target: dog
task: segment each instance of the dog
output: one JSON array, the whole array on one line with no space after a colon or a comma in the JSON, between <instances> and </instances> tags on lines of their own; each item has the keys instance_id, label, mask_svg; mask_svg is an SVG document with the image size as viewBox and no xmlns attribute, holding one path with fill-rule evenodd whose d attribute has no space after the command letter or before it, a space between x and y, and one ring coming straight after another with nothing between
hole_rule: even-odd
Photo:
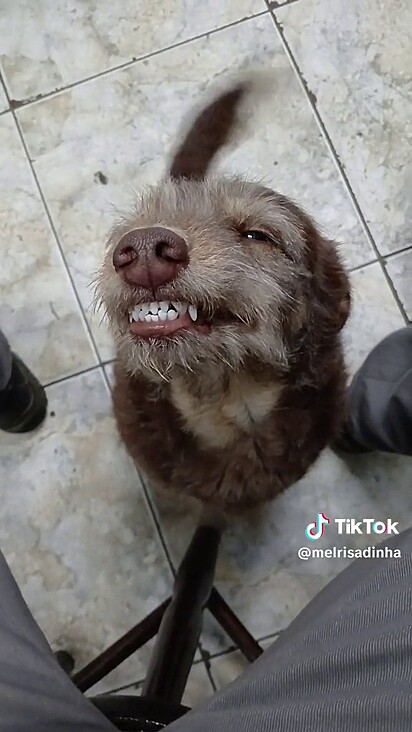
<instances>
[{"instance_id":1,"label":"dog","mask_svg":"<svg viewBox=\"0 0 412 732\"><path fill-rule=\"evenodd\" d=\"M340 334L350 311L350 284L335 244L322 236L312 219L294 202L263 185L210 173L211 162L232 141L240 122L240 109L250 90L250 80L242 80L221 92L197 114L176 150L164 180L148 190L111 231L96 282L97 296L105 308L117 347L113 402L119 433L136 465L145 472L153 486L195 497L204 504L229 513L241 512L270 500L304 475L326 445L340 434L344 413L346 376Z\"/></svg>"}]
</instances>

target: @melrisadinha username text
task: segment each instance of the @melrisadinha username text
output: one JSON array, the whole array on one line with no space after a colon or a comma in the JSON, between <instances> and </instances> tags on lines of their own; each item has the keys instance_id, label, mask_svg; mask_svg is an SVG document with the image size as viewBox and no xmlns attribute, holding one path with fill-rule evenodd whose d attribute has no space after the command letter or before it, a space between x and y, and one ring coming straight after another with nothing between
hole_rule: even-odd
<instances>
[{"instance_id":1,"label":"@melrisadinha username text","mask_svg":"<svg viewBox=\"0 0 412 732\"><path fill-rule=\"evenodd\" d=\"M338 547L334 546L329 548L311 547L301 547L297 552L299 559L306 561L310 559L317 558L335 559L340 558L354 559L363 558L376 559L401 558L401 550L389 547L369 546L364 548Z\"/></svg>"}]
</instances>

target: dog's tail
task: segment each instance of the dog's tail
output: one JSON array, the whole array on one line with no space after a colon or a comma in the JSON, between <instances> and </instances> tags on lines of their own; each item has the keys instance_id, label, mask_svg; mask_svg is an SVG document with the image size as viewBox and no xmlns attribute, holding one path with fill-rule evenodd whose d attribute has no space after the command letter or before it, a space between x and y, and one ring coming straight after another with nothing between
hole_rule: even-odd
<instances>
[{"instance_id":1,"label":"dog's tail","mask_svg":"<svg viewBox=\"0 0 412 732\"><path fill-rule=\"evenodd\" d=\"M194 120L190 123L181 143L174 154L169 171L171 178L179 178L202 179L206 174L218 151L225 147L233 140L234 134L242 125L239 112L243 101L250 91L261 85L256 83L256 74L250 74L246 77L231 84L232 86L223 91L198 113Z\"/></svg>"}]
</instances>

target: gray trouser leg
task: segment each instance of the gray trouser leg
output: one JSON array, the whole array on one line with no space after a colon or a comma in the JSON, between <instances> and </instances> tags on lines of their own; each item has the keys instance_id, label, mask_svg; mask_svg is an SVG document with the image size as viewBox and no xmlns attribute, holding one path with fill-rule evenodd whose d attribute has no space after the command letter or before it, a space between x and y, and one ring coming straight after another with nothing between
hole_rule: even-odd
<instances>
[{"instance_id":1,"label":"gray trouser leg","mask_svg":"<svg viewBox=\"0 0 412 732\"><path fill-rule=\"evenodd\" d=\"M300 614L268 651L231 685L214 696L207 702L169 727L170 732L331 732L408 732L412 726L412 528L382 545L401 548L402 559L358 560L327 586Z\"/></svg>"},{"instance_id":2,"label":"gray trouser leg","mask_svg":"<svg viewBox=\"0 0 412 732\"><path fill-rule=\"evenodd\" d=\"M0 329L0 391L5 388L10 378L12 366L12 360L10 347L7 340Z\"/></svg>"},{"instance_id":3,"label":"gray trouser leg","mask_svg":"<svg viewBox=\"0 0 412 732\"><path fill-rule=\"evenodd\" d=\"M0 553L0 732L93 732L114 732L114 728L77 689L58 665L43 635L30 613L21 595L4 559Z\"/></svg>"},{"instance_id":4,"label":"gray trouser leg","mask_svg":"<svg viewBox=\"0 0 412 732\"><path fill-rule=\"evenodd\" d=\"M355 377L349 391L348 403L348 431L357 443L369 449L412 455L412 327L408 326L384 338L369 355Z\"/></svg>"},{"instance_id":5,"label":"gray trouser leg","mask_svg":"<svg viewBox=\"0 0 412 732\"><path fill-rule=\"evenodd\" d=\"M402 551L402 559L359 560L352 565L325 588L302 612L266 653L240 678L205 704L169 727L171 732L290 732L405 732L412 727L412 529L384 544ZM114 729L78 691L57 664L44 637L32 618L4 561L0 555L0 732L33 732L51 730L55 732L109 732Z\"/></svg>"}]
</instances>

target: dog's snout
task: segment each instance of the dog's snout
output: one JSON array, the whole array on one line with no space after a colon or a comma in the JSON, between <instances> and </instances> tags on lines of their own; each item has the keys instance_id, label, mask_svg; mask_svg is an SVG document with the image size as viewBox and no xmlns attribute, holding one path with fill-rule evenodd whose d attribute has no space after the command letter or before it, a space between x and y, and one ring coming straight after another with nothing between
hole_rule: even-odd
<instances>
[{"instance_id":1,"label":"dog's snout","mask_svg":"<svg viewBox=\"0 0 412 732\"><path fill-rule=\"evenodd\" d=\"M130 284L153 289L174 280L182 269L188 266L189 260L188 248L184 239L173 231L162 227L152 227L131 230L120 239L113 253L113 265L120 276Z\"/></svg>"}]
</instances>

